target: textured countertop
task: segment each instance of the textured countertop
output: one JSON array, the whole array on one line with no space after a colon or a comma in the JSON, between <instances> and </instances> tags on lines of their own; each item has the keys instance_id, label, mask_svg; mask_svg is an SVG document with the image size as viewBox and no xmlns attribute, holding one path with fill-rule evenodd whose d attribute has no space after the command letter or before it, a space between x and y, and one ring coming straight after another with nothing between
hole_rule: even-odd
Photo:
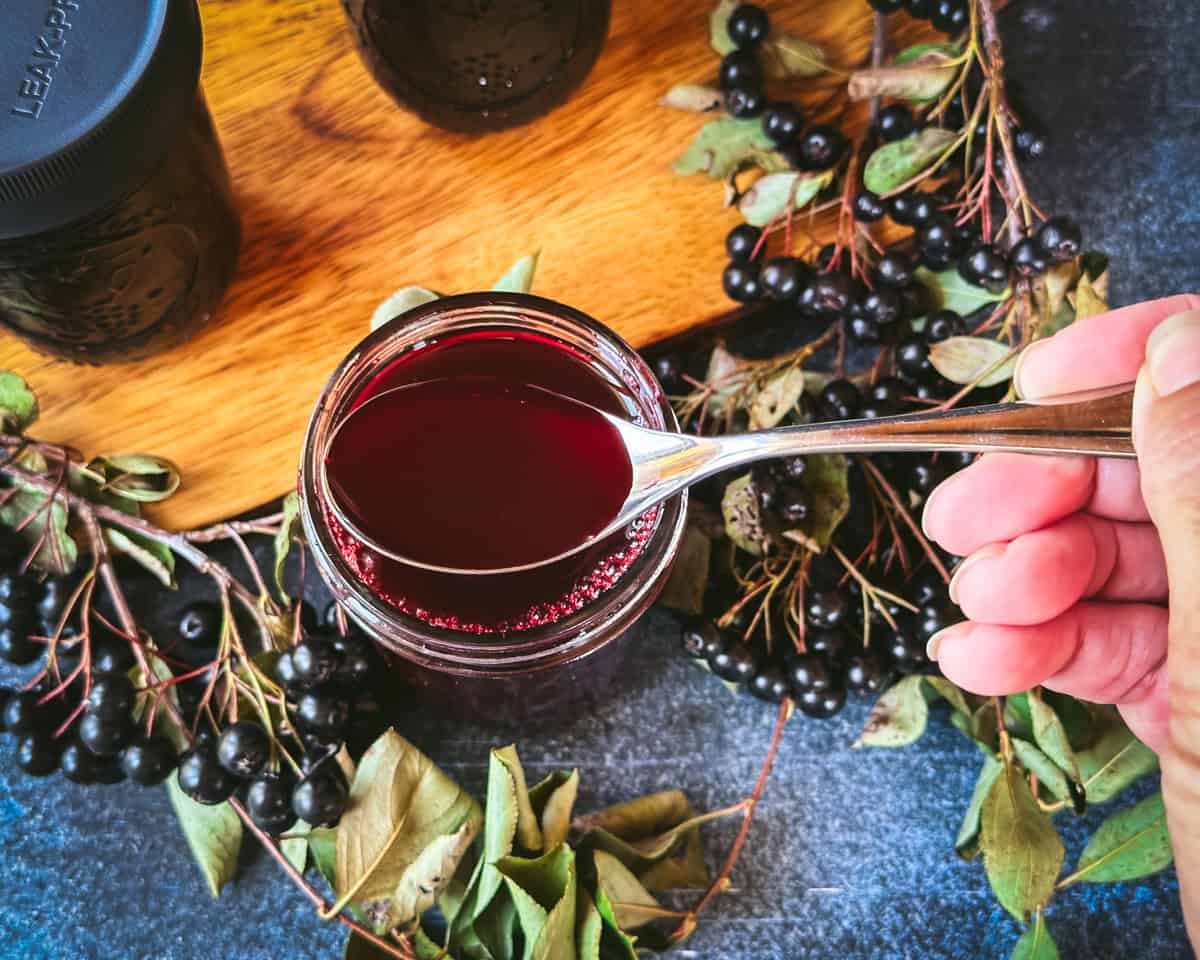
<instances>
[{"instance_id":1,"label":"textured countertop","mask_svg":"<svg viewBox=\"0 0 1200 960\"><path fill-rule=\"evenodd\" d=\"M897 751L850 751L867 706L859 704L828 722L793 721L733 883L676 956L701 960L802 960L806 958L1006 958L1019 931L991 896L981 866L958 861L952 840L977 772L979 753L938 714L920 746ZM1200 288L1200 173L1200 63L1192 50L1199 14L1192 0L1070 0L1018 3L1003 13L1009 61L1025 102L1050 132L1048 157L1033 171L1034 192L1048 210L1072 211L1084 225L1087 243L1112 253L1116 303ZM0 743L0 959L9 960L291 960L340 957L344 928L322 923L266 856L248 846L243 872L217 903L207 897L162 789L76 787L57 777L38 782L13 771L11 737ZM733 803L750 787L769 738L773 710L747 697L736 698L678 654L674 619L657 610L639 624L640 642L624 688L601 710L554 730L448 729L431 717L416 716L406 733L478 796L483 788L488 747L515 740L534 780L555 767L581 768L580 810L668 787L682 787L699 810ZM1168 873L1145 882L1070 890L1055 901L1047 920L1065 958L1187 958L1174 874ZM1068 865L1077 857L1085 834L1106 812L1099 810L1067 825ZM198 589L192 578L146 620L166 624ZM730 822L705 829L710 860L722 854L736 826Z\"/></svg>"}]
</instances>

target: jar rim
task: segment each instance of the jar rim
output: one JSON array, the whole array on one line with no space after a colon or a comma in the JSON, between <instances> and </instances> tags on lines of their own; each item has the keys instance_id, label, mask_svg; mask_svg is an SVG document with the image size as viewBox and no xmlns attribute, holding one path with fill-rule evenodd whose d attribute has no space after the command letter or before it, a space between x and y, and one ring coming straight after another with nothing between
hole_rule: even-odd
<instances>
[{"instance_id":1,"label":"jar rim","mask_svg":"<svg viewBox=\"0 0 1200 960\"><path fill-rule=\"evenodd\" d=\"M351 349L334 371L318 399L306 431L299 480L301 522L320 575L349 614L386 648L405 658L443 672L470 674L540 670L585 657L628 628L651 604L662 587L684 533L687 492L664 503L652 521L655 525L637 558L610 588L575 612L553 622L516 631L503 631L486 637L432 625L406 614L380 597L359 579L337 548L321 506L318 459L331 431L373 377L407 350L421 348L430 337L487 328L540 331L574 348L585 348L594 362L632 393L649 425L677 432L676 416L649 367L628 343L590 316L564 304L532 294L492 292L448 296L414 307L377 328Z\"/></svg>"}]
</instances>

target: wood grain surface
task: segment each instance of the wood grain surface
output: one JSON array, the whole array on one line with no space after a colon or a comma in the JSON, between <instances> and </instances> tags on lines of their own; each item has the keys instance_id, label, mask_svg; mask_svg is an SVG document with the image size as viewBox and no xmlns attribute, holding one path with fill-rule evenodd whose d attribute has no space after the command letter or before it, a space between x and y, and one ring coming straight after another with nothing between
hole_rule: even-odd
<instances>
[{"instance_id":1,"label":"wood grain surface","mask_svg":"<svg viewBox=\"0 0 1200 960\"><path fill-rule=\"evenodd\" d=\"M93 453L144 450L170 457L182 467L185 487L155 515L170 526L194 526L234 514L275 497L293 485L302 435L315 397L334 365L366 331L374 306L400 286L416 282L448 293L486 288L521 254L543 251L534 291L578 306L641 346L704 321L729 307L719 287L723 233L739 219L722 205L722 186L703 177L676 177L668 167L706 118L659 108L655 101L673 82L712 80L718 63L707 41L708 0L615 0L609 39L592 74L567 104L528 127L475 139L440 132L401 112L372 81L355 54L337 0L201 0L206 30L205 86L226 150L244 223L245 241L237 279L211 326L186 345L151 361L96 370L43 359L7 335L0 335L0 367L22 372L40 392L44 414L37 434ZM773 20L823 45L833 65L860 64L869 49L871 14L863 0L770 3ZM837 77L796 83L789 95L814 103L830 97ZM910 42L920 31L908 17L891 17L898 42Z\"/></svg>"}]
</instances>

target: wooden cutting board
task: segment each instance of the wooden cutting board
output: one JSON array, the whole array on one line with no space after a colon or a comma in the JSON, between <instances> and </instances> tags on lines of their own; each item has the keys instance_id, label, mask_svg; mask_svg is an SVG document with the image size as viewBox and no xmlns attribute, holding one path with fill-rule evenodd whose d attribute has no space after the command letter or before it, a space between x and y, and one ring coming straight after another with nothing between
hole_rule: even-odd
<instances>
[{"instance_id":1,"label":"wooden cutting board","mask_svg":"<svg viewBox=\"0 0 1200 960\"><path fill-rule=\"evenodd\" d=\"M531 126L474 140L429 128L396 108L358 62L337 0L200 0L206 28L205 86L224 144L244 222L245 240L238 277L211 326L180 349L143 363L93 369L47 360L0 333L0 369L15 369L32 382L43 402L38 437L69 443L89 455L142 450L170 457L182 467L184 487L156 511L159 521L178 528L208 523L266 502L294 484L302 434L316 395L337 361L365 334L375 305L399 287L414 282L448 293L487 288L519 255L542 250L534 291L570 303L607 323L639 346L702 323L731 306L720 291L723 234L739 217L722 206L722 186L705 178L675 176L668 167L705 118L657 107L656 99L676 81L712 81L718 63L708 41L709 0L615 0L610 36L594 71L567 104ZM865 0L794 0L767 3L774 20L823 45L834 65L860 64L869 47L871 12ZM797 98L822 99L833 90L827 81L797 83ZM892 19L904 42L912 41L917 25L900 14Z\"/></svg>"}]
</instances>

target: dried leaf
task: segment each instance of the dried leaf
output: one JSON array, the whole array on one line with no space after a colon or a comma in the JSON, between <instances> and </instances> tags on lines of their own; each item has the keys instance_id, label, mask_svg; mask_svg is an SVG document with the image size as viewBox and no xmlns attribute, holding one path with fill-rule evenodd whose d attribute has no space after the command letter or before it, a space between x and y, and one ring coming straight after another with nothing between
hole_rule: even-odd
<instances>
[{"instance_id":1,"label":"dried leaf","mask_svg":"<svg viewBox=\"0 0 1200 960\"><path fill-rule=\"evenodd\" d=\"M283 581L286 561L295 539L301 535L301 527L299 513L299 499L297 491L292 491L282 501L282 518L280 527L274 538L274 575L279 597L287 599L287 594Z\"/></svg>"},{"instance_id":2,"label":"dried leaf","mask_svg":"<svg viewBox=\"0 0 1200 960\"><path fill-rule=\"evenodd\" d=\"M723 180L743 163L773 152L774 144L764 133L759 118L739 119L727 117L710 121L702 126L685 152L673 165L674 172L684 175L707 173L712 179Z\"/></svg>"},{"instance_id":3,"label":"dried leaf","mask_svg":"<svg viewBox=\"0 0 1200 960\"><path fill-rule=\"evenodd\" d=\"M1018 942L1009 960L1059 960L1059 952L1045 925L1043 914L1040 910L1036 916L1034 924L1027 929Z\"/></svg>"},{"instance_id":4,"label":"dried leaf","mask_svg":"<svg viewBox=\"0 0 1200 960\"><path fill-rule=\"evenodd\" d=\"M612 904L616 923L624 930L633 930L654 918L634 909L639 906L660 909L659 903L645 888L634 874L614 856L602 850L596 850L593 854L597 875L597 883Z\"/></svg>"},{"instance_id":5,"label":"dried leaf","mask_svg":"<svg viewBox=\"0 0 1200 960\"><path fill-rule=\"evenodd\" d=\"M721 506L727 535L738 547L755 556L761 556L766 538L756 491L749 473L729 482L724 492Z\"/></svg>"},{"instance_id":6,"label":"dried leaf","mask_svg":"<svg viewBox=\"0 0 1200 960\"><path fill-rule=\"evenodd\" d=\"M136 453L95 457L88 463L88 470L104 477L102 491L138 503L154 503L167 499L177 491L181 483L181 473L170 460L152 455Z\"/></svg>"},{"instance_id":7,"label":"dried leaf","mask_svg":"<svg viewBox=\"0 0 1200 960\"><path fill-rule=\"evenodd\" d=\"M576 817L572 825L575 830L584 833L594 830L604 830L622 839L630 841L640 840L660 834L693 816L694 812L685 794L677 789L647 795Z\"/></svg>"},{"instance_id":8,"label":"dried leaf","mask_svg":"<svg viewBox=\"0 0 1200 960\"><path fill-rule=\"evenodd\" d=\"M710 538L693 525L689 524L685 532L667 583L658 601L668 608L692 615L701 614L703 607L703 601L708 582L711 561L712 543Z\"/></svg>"},{"instance_id":9,"label":"dried leaf","mask_svg":"<svg viewBox=\"0 0 1200 960\"><path fill-rule=\"evenodd\" d=\"M544 848L551 849L566 841L569 832L574 804L578 793L579 779L578 770L573 770L566 779L551 792L540 815L541 828Z\"/></svg>"},{"instance_id":10,"label":"dried leaf","mask_svg":"<svg viewBox=\"0 0 1200 960\"><path fill-rule=\"evenodd\" d=\"M849 479L849 462L843 454L813 454L807 456L804 484L811 498L812 508L810 515L800 526L800 530L812 544L823 550L831 541L834 533L850 509Z\"/></svg>"},{"instance_id":11,"label":"dried leaf","mask_svg":"<svg viewBox=\"0 0 1200 960\"><path fill-rule=\"evenodd\" d=\"M993 755L989 755L985 760L955 841L956 852L965 859L974 859L978 854L978 839L980 828L982 807L1003 767L1002 763Z\"/></svg>"},{"instance_id":12,"label":"dried leaf","mask_svg":"<svg viewBox=\"0 0 1200 960\"><path fill-rule=\"evenodd\" d=\"M999 902L1020 922L1025 922L1030 914L1044 905L1053 893L1065 853L1063 845L1048 815L1040 810L1021 771L1014 765L1008 765L995 781L983 805L980 841L989 882Z\"/></svg>"},{"instance_id":13,"label":"dried leaf","mask_svg":"<svg viewBox=\"0 0 1200 960\"><path fill-rule=\"evenodd\" d=\"M579 960L602 960L600 951L603 931L603 919L592 898L585 888L578 889L576 937L578 956Z\"/></svg>"},{"instance_id":14,"label":"dried leaf","mask_svg":"<svg viewBox=\"0 0 1200 960\"><path fill-rule=\"evenodd\" d=\"M36 395L24 379L12 371L0 370L0 430L12 433L21 433L37 419L39 410Z\"/></svg>"},{"instance_id":15,"label":"dried leaf","mask_svg":"<svg viewBox=\"0 0 1200 960\"><path fill-rule=\"evenodd\" d=\"M501 277L492 287L492 291L501 292L528 293L531 289L540 251L525 256L516 261Z\"/></svg>"},{"instance_id":16,"label":"dried leaf","mask_svg":"<svg viewBox=\"0 0 1200 960\"><path fill-rule=\"evenodd\" d=\"M924 733L928 718L928 705L922 688L923 678L917 674L901 679L881 695L872 708L861 734L852 747L894 747L905 746L914 742Z\"/></svg>"},{"instance_id":17,"label":"dried leaf","mask_svg":"<svg viewBox=\"0 0 1200 960\"><path fill-rule=\"evenodd\" d=\"M1080 783L1080 770L1066 730L1058 715L1052 707L1044 702L1039 692L1035 690L1030 692L1028 702L1033 727L1034 739L1040 749L1069 777L1076 783Z\"/></svg>"},{"instance_id":18,"label":"dried leaf","mask_svg":"<svg viewBox=\"0 0 1200 960\"><path fill-rule=\"evenodd\" d=\"M816 76L828 70L828 64L823 50L817 45L793 34L773 29L760 46L760 58L765 74L773 79L802 78Z\"/></svg>"},{"instance_id":19,"label":"dried leaf","mask_svg":"<svg viewBox=\"0 0 1200 960\"><path fill-rule=\"evenodd\" d=\"M977 384L983 387L995 385L1011 379L1016 360L1016 354L1012 348L1002 343L982 337L954 336L930 346L929 358L932 365L943 377L957 384Z\"/></svg>"},{"instance_id":20,"label":"dried leaf","mask_svg":"<svg viewBox=\"0 0 1200 960\"><path fill-rule=\"evenodd\" d=\"M936 100L953 81L957 71L949 56L939 50L930 50L915 60L895 65L858 70L852 74L847 88L850 99L858 101L880 96L907 100L911 102L922 103Z\"/></svg>"},{"instance_id":21,"label":"dried leaf","mask_svg":"<svg viewBox=\"0 0 1200 960\"><path fill-rule=\"evenodd\" d=\"M1075 259L1064 263L1055 264L1049 267L1042 276L1041 283L1045 291L1047 311L1051 316L1056 315L1066 300L1068 292L1074 288L1081 275L1081 270L1079 260Z\"/></svg>"},{"instance_id":22,"label":"dried leaf","mask_svg":"<svg viewBox=\"0 0 1200 960\"><path fill-rule=\"evenodd\" d=\"M764 226L790 209L798 210L813 200L832 180L833 170L814 173L780 172L769 173L759 178L740 198L737 205L745 220L755 226Z\"/></svg>"},{"instance_id":23,"label":"dried leaf","mask_svg":"<svg viewBox=\"0 0 1200 960\"><path fill-rule=\"evenodd\" d=\"M1141 878L1162 871L1174 861L1162 793L1156 793L1130 808L1117 812L1106 819L1091 837L1082 854L1072 882L1119 882Z\"/></svg>"},{"instance_id":24,"label":"dried leaf","mask_svg":"<svg viewBox=\"0 0 1200 960\"><path fill-rule=\"evenodd\" d=\"M202 805L188 797L179 786L175 775L167 779L167 790L190 850L210 892L215 899L221 890L234 876L242 840L242 822L230 804Z\"/></svg>"},{"instance_id":25,"label":"dried leaf","mask_svg":"<svg viewBox=\"0 0 1200 960\"><path fill-rule=\"evenodd\" d=\"M515 746L511 745L492 752L497 759L505 765L513 779L518 813L517 828L517 840L527 851L538 851L543 849L543 840L537 818L532 809L524 771L519 759Z\"/></svg>"},{"instance_id":26,"label":"dried leaf","mask_svg":"<svg viewBox=\"0 0 1200 960\"><path fill-rule=\"evenodd\" d=\"M362 908L377 929L388 929L407 923L433 902L437 894L448 884L458 862L483 822L478 805L425 755L394 731L388 730L364 754L351 787L349 805L337 829L334 887L341 904L352 901Z\"/></svg>"},{"instance_id":27,"label":"dried leaf","mask_svg":"<svg viewBox=\"0 0 1200 960\"><path fill-rule=\"evenodd\" d=\"M1085 277L1081 276L1075 289L1072 301L1076 319L1084 319L1109 312L1109 306L1103 297L1095 288L1090 280Z\"/></svg>"},{"instance_id":28,"label":"dried leaf","mask_svg":"<svg viewBox=\"0 0 1200 960\"><path fill-rule=\"evenodd\" d=\"M737 47L729 36L727 27L729 18L733 12L743 0L720 0L709 15L709 29L711 46L718 55L723 56L733 51Z\"/></svg>"},{"instance_id":29,"label":"dried leaf","mask_svg":"<svg viewBox=\"0 0 1200 960\"><path fill-rule=\"evenodd\" d=\"M866 188L882 196L894 191L926 170L937 165L956 139L956 133L931 125L914 135L902 140L884 144L873 151L864 168L863 177Z\"/></svg>"},{"instance_id":30,"label":"dried leaf","mask_svg":"<svg viewBox=\"0 0 1200 960\"><path fill-rule=\"evenodd\" d=\"M410 310L440 298L439 294L423 287L414 285L401 288L378 305L372 316L369 327L373 332L387 323L402 316Z\"/></svg>"},{"instance_id":31,"label":"dried leaf","mask_svg":"<svg viewBox=\"0 0 1200 960\"><path fill-rule=\"evenodd\" d=\"M723 99L720 91L714 87L692 83L674 84L659 101L663 106L690 112L707 112L716 110L722 107Z\"/></svg>"},{"instance_id":32,"label":"dried leaf","mask_svg":"<svg viewBox=\"0 0 1200 960\"><path fill-rule=\"evenodd\" d=\"M176 589L174 573L175 567L175 558L173 552L164 544L136 533L123 531L113 527L104 527L105 540L113 551L131 558L151 574L168 589Z\"/></svg>"},{"instance_id":33,"label":"dried leaf","mask_svg":"<svg viewBox=\"0 0 1200 960\"><path fill-rule=\"evenodd\" d=\"M733 354L721 343L717 343L711 351L704 381L710 385L716 385L708 401L708 412L715 416L723 412L727 400L735 388L730 381L742 362L740 358Z\"/></svg>"},{"instance_id":34,"label":"dried leaf","mask_svg":"<svg viewBox=\"0 0 1200 960\"><path fill-rule=\"evenodd\" d=\"M751 430L768 429L777 425L785 419L796 407L805 390L806 380L804 372L799 366L791 366L766 380L755 392L749 410L749 426Z\"/></svg>"}]
</instances>

